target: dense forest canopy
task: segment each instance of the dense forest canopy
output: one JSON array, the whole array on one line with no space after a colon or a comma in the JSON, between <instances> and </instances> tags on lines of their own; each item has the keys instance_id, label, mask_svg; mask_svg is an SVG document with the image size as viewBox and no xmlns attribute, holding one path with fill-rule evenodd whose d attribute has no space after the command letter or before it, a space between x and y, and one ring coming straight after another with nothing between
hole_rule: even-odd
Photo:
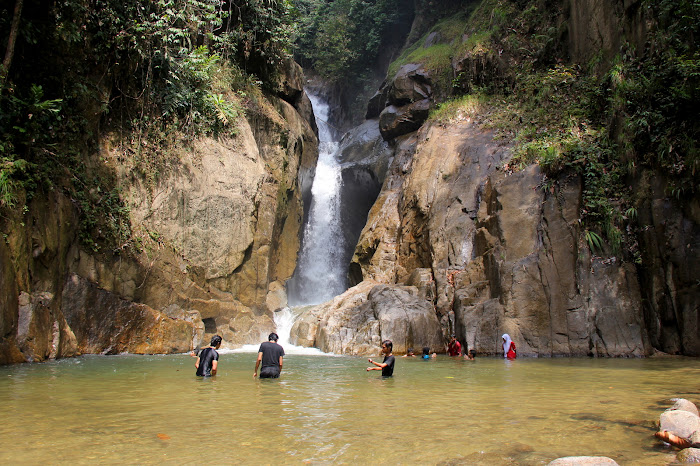
<instances>
[{"instance_id":1,"label":"dense forest canopy","mask_svg":"<svg viewBox=\"0 0 700 466\"><path fill-rule=\"evenodd\" d=\"M260 93L275 92L275 76L282 62L292 57L330 83L366 92L389 67L389 77L403 63L420 62L436 76L438 119L466 102L480 102L489 108L491 123L516 143L514 167L538 162L549 176L568 170L583 176L586 207L582 215L591 247L602 248L604 238L616 253L626 241L629 254L634 254L633 240L624 240L637 209L625 186L642 166L668 174L668 194L678 199L696 195L700 173L697 142L700 132L697 112L700 102L700 56L695 39L700 32L700 1L643 0L637 4L651 25L643 51L625 41L610 61L599 54L588 63L570 63L562 3L548 0L421 1L397 0L171 0L120 2L113 0L16 0L0 6L0 37L4 58L0 74L0 209L22 209L32 196L59 188L68 194L81 209L83 242L95 250L104 242L117 249L127 243L130 233L126 207L121 203L119 188L107 173L87 169L83 161L106 130L123 135L124 156L131 158L142 177L157 182L160 164L168 160L167 147L203 134L224 135L235 131L234 121L253 109ZM452 63L469 58L492 63L508 56L511 66L478 76L456 72ZM423 46L431 32L442 38L432 46Z\"/></svg>"}]
</instances>

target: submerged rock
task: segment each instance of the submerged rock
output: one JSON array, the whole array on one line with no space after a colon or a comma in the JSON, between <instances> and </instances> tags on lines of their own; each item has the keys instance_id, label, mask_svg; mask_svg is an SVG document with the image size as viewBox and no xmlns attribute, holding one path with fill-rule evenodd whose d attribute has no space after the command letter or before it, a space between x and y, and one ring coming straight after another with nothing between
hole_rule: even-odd
<instances>
[{"instance_id":1,"label":"submerged rock","mask_svg":"<svg viewBox=\"0 0 700 466\"><path fill-rule=\"evenodd\" d=\"M581 466L615 465L619 464L610 458L599 456L572 456L570 457L564 457L556 459L549 463L548 466Z\"/></svg>"},{"instance_id":2,"label":"submerged rock","mask_svg":"<svg viewBox=\"0 0 700 466\"><path fill-rule=\"evenodd\" d=\"M677 454L676 459L677 462L683 464L700 464L700 448L687 448L682 450Z\"/></svg>"}]
</instances>

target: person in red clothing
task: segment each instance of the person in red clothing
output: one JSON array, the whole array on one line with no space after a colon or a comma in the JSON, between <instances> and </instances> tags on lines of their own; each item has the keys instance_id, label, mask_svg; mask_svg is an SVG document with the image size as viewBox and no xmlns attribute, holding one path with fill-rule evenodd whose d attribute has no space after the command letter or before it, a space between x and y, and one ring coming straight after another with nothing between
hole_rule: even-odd
<instances>
[{"instance_id":1,"label":"person in red clothing","mask_svg":"<svg viewBox=\"0 0 700 466\"><path fill-rule=\"evenodd\" d=\"M515 359L517 355L516 354L516 347L510 336L507 333L502 335L503 342L503 346L504 358L511 359Z\"/></svg>"},{"instance_id":2,"label":"person in red clothing","mask_svg":"<svg viewBox=\"0 0 700 466\"><path fill-rule=\"evenodd\" d=\"M461 352L461 344L456 339L455 334L451 335L450 340L448 346L448 355L451 356L460 356Z\"/></svg>"}]
</instances>

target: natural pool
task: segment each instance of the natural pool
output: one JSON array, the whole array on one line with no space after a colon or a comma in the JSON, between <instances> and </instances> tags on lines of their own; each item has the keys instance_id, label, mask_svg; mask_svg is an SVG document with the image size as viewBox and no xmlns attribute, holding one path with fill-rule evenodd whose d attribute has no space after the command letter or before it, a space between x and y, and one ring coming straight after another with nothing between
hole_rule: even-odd
<instances>
[{"instance_id":1,"label":"natural pool","mask_svg":"<svg viewBox=\"0 0 700 466\"><path fill-rule=\"evenodd\" d=\"M209 380L194 377L194 359L186 355L154 356L91 356L45 363L0 367L0 403L4 415L0 431L0 462L4 464L70 463L75 464L484 464L545 464L556 457L574 455L607 455L622 464L668 464L675 456L653 439L654 421L676 395L700 402L700 360L691 358L637 359L521 359L510 362L495 357L466 361L440 356L435 360L397 358L395 377L383 380L378 372L365 372L366 358L288 354L281 380L253 380L255 353L228 353L220 356L219 376Z\"/></svg>"}]
</instances>

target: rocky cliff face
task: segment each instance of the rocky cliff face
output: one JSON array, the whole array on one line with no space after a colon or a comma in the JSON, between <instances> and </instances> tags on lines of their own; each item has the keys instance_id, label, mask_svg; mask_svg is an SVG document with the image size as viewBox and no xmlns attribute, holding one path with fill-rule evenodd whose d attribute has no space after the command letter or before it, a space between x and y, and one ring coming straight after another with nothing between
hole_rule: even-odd
<instances>
[{"instance_id":1,"label":"rocky cliff face","mask_svg":"<svg viewBox=\"0 0 700 466\"><path fill-rule=\"evenodd\" d=\"M507 163L511 156L510 146L493 138L474 116L445 123L426 122L427 108L432 107L435 89L431 75L417 64L407 64L369 101L366 124L378 125L383 138L391 142L392 152L382 189L370 211L348 271L354 287L331 302L306 311L293 330L293 337L301 345L315 345L325 351L355 354L376 352L379 340L392 339L398 352L410 347L443 351L450 333L481 354L501 354L501 333L511 334L521 354L533 356L647 356L658 350L675 354L700 355L698 283L700 233L697 200L684 207L665 196L647 173L634 188L646 200L642 223L649 226L640 241L645 268L638 270L633 264L591 254L580 226L582 183L576 176L565 176L548 185L536 165L514 173ZM645 25L639 1L602 2L587 0L564 1L565 38L573 61L587 61L597 49L609 55L619 49L619 29L643 45ZM452 61L456 74L472 71L482 79L508 80L507 65L496 57L467 56ZM386 308L392 308L392 320L384 318Z\"/></svg>"},{"instance_id":2,"label":"rocky cliff face","mask_svg":"<svg viewBox=\"0 0 700 466\"><path fill-rule=\"evenodd\" d=\"M180 150L177 163L164 172L155 186L148 186L124 165L110 135L105 136L99 152L90 163L101 164L115 172L130 210L132 229L144 240L138 253L97 254L80 246L77 237L78 213L66 198L56 193L29 203L29 212L7 220L10 233L0 244L0 308L0 363L31 361L89 353L164 353L189 351L217 332L224 338L224 347L261 341L274 327L272 312L286 304L283 283L293 274L303 214L303 194L310 190L317 154L317 141L311 106L303 91L303 76L298 65L291 63L281 79L278 96L268 96L260 111L239 123L236 138L216 140L205 137L194 142L193 150Z\"/></svg>"},{"instance_id":3,"label":"rocky cliff face","mask_svg":"<svg viewBox=\"0 0 700 466\"><path fill-rule=\"evenodd\" d=\"M311 310L294 329L300 344L316 345L326 351L355 354L371 352L376 346L374 339L393 339L397 350L427 346L440 352L450 333L481 354L499 354L501 333L509 333L518 344L520 354L536 356L572 355L621 356L642 356L652 352L645 329L637 274L633 266L590 256L577 223L581 191L579 179L566 180L556 192L543 189L543 178L536 166L515 173L504 167L510 156L509 147L500 144L476 122L466 120L447 125L425 125L416 133L404 136L396 142L394 157L381 192L370 213L350 266L351 278L358 284L333 302ZM392 319L386 319L377 309L392 308ZM416 321L416 307L421 309L421 320ZM395 298L396 294L410 296L409 300Z\"/></svg>"}]
</instances>

